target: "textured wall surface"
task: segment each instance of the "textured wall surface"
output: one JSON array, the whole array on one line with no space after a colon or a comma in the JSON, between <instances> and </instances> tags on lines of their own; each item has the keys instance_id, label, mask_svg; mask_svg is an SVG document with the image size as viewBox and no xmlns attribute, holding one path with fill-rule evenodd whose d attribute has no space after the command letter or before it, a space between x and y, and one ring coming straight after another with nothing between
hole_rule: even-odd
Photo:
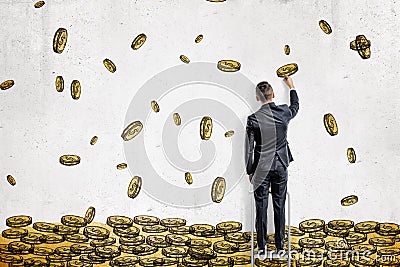
<instances>
[{"instance_id":1,"label":"textured wall surface","mask_svg":"<svg viewBox=\"0 0 400 267\"><path fill-rule=\"evenodd\" d=\"M225 220L239 220L249 227L251 205L247 177L243 176L238 184L227 193L222 202L191 209L172 207L155 200L142 191L136 199L126 197L126 190L132 175L142 175L144 189L146 184L146 170L140 170L140 166L130 166L130 170L117 170L115 166L125 160L123 141L120 136L125 124L125 116L132 99L141 86L159 72L180 64L179 55L185 54L194 62L216 62L222 59L235 59L242 64L240 72L254 83L268 79L275 89L275 103L288 103L288 92L274 71L283 64L296 62L300 69L293 77L300 99L300 112L290 124L288 138L294 159L289 168L289 190L292 200L292 221L294 225L307 218L397 221L400 210L398 199L400 147L399 107L400 97L398 82L399 75L400 5L394 1L368 1L228 0L222 3L213 3L202 0L138 1L47 1L41 9L35 9L30 1L0 1L0 80L14 79L16 85L0 94L0 225L3 229L6 217L19 214L31 215L36 221L58 221L63 214L83 214L89 206L97 207L96 221L104 222L107 216L118 214L131 216L145 214L167 217L185 217L189 223L202 222L213 224ZM224 149L216 149L216 159L211 167L214 174L199 175L198 182L210 186L214 178L224 172L232 152L243 146L233 139ZM179 149L184 157L194 161L201 156L197 130L198 121L188 125L179 141ZM371 58L364 60L348 45L359 34L364 34L371 42ZM66 49L61 55L52 51L53 35L59 27L67 28L69 35ZM339 135L331 137L324 129L323 119L324 113L333 113L339 126ZM73 167L65 167L58 162L60 154L80 154L82 163ZM73 79L81 80L82 96L78 101L70 99L69 86ZM129 48L133 38L143 32L149 37L146 42L137 52ZM360 202L344 208L339 202L344 196L356 194ZM55 90L54 82L57 75L62 75L66 83L65 91L60 93ZM102 64L104 58L111 58L117 66L117 72L110 74ZM328 21L334 31L329 35L323 34L317 22L322 19ZM351 164L347 161L346 150L352 146L357 154L357 163ZM13 187L5 179L9 173L15 177L17 185ZM88 142L93 135L100 136L97 144L91 147ZM222 103L235 111L235 103L227 98ZM223 121L215 125L215 133L223 133ZM201 32L205 39L197 45L193 39ZM284 44L289 44L292 52L288 56L283 53ZM217 145L226 139L209 140ZM167 168L160 167L169 178Z\"/></svg>"}]
</instances>

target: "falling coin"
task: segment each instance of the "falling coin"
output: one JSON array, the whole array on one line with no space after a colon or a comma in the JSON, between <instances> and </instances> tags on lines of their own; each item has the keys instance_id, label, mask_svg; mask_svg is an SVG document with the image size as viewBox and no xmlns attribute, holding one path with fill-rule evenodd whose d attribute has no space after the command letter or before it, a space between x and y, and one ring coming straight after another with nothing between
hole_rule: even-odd
<instances>
[{"instance_id":1,"label":"falling coin","mask_svg":"<svg viewBox=\"0 0 400 267\"><path fill-rule=\"evenodd\" d=\"M61 155L59 161L60 163L66 166L71 166L76 165L80 163L80 157L76 155Z\"/></svg>"},{"instance_id":2,"label":"falling coin","mask_svg":"<svg viewBox=\"0 0 400 267\"><path fill-rule=\"evenodd\" d=\"M281 77L290 76L294 74L298 71L298 65L295 63L291 63L280 67L281 68L278 68L276 72L278 77Z\"/></svg>"},{"instance_id":3,"label":"falling coin","mask_svg":"<svg viewBox=\"0 0 400 267\"><path fill-rule=\"evenodd\" d=\"M189 173L191 172L186 172L185 175L185 180L189 185L193 183L193 179L191 174Z\"/></svg>"},{"instance_id":4,"label":"falling coin","mask_svg":"<svg viewBox=\"0 0 400 267\"><path fill-rule=\"evenodd\" d=\"M107 70L111 72L112 73L114 73L116 71L116 67L114 63L109 59L108 60L107 58L103 60L103 63Z\"/></svg>"},{"instance_id":5,"label":"falling coin","mask_svg":"<svg viewBox=\"0 0 400 267\"><path fill-rule=\"evenodd\" d=\"M62 92L64 89L64 80L62 76L57 76L56 79L55 83L56 89L58 92Z\"/></svg>"},{"instance_id":6,"label":"falling coin","mask_svg":"<svg viewBox=\"0 0 400 267\"><path fill-rule=\"evenodd\" d=\"M154 99L152 102L151 100L151 108L152 108L154 112L158 113L160 110L160 108L158 104Z\"/></svg>"},{"instance_id":7,"label":"falling coin","mask_svg":"<svg viewBox=\"0 0 400 267\"><path fill-rule=\"evenodd\" d=\"M90 145L92 145L96 144L96 143L98 139L98 137L97 136L93 136L90 141Z\"/></svg>"},{"instance_id":8,"label":"falling coin","mask_svg":"<svg viewBox=\"0 0 400 267\"><path fill-rule=\"evenodd\" d=\"M351 163L355 163L356 161L356 154L353 148L348 148L347 151L347 157L349 162Z\"/></svg>"},{"instance_id":9,"label":"falling coin","mask_svg":"<svg viewBox=\"0 0 400 267\"><path fill-rule=\"evenodd\" d=\"M67 41L68 35L67 30L63 28L59 28L56 32L53 39L53 50L54 52L59 54L63 52L65 48Z\"/></svg>"},{"instance_id":10,"label":"falling coin","mask_svg":"<svg viewBox=\"0 0 400 267\"><path fill-rule=\"evenodd\" d=\"M119 170L126 169L127 168L127 164L125 163L121 163L117 165L117 169Z\"/></svg>"},{"instance_id":11,"label":"falling coin","mask_svg":"<svg viewBox=\"0 0 400 267\"><path fill-rule=\"evenodd\" d=\"M128 197L132 198L132 199L136 197L139 193L141 189L142 183L142 178L138 176L134 176L131 181L128 187Z\"/></svg>"},{"instance_id":12,"label":"falling coin","mask_svg":"<svg viewBox=\"0 0 400 267\"><path fill-rule=\"evenodd\" d=\"M239 62L232 60L220 60L217 64L217 68L222 71L227 72L235 72L240 70L241 65Z\"/></svg>"},{"instance_id":13,"label":"falling coin","mask_svg":"<svg viewBox=\"0 0 400 267\"><path fill-rule=\"evenodd\" d=\"M191 62L190 61L188 57L184 55L181 55L180 58L181 61L187 64Z\"/></svg>"},{"instance_id":14,"label":"falling coin","mask_svg":"<svg viewBox=\"0 0 400 267\"><path fill-rule=\"evenodd\" d=\"M371 44L371 42L363 35L357 35L355 40L350 43L350 49L355 50L356 50L361 57L361 58L366 59L370 58L371 54L370 48Z\"/></svg>"},{"instance_id":15,"label":"falling coin","mask_svg":"<svg viewBox=\"0 0 400 267\"><path fill-rule=\"evenodd\" d=\"M139 34L133 41L131 45L131 47L133 50L137 50L143 45L147 38L147 36L143 33L141 34Z\"/></svg>"},{"instance_id":16,"label":"falling coin","mask_svg":"<svg viewBox=\"0 0 400 267\"><path fill-rule=\"evenodd\" d=\"M89 207L85 214L85 219L87 224L90 224L93 220L95 216L95 208L93 207Z\"/></svg>"},{"instance_id":17,"label":"falling coin","mask_svg":"<svg viewBox=\"0 0 400 267\"><path fill-rule=\"evenodd\" d=\"M134 121L126 127L121 135L124 141L128 141L132 139L138 135L141 131L143 127L143 124L139 121Z\"/></svg>"},{"instance_id":18,"label":"falling coin","mask_svg":"<svg viewBox=\"0 0 400 267\"><path fill-rule=\"evenodd\" d=\"M225 134L224 134L226 138L232 137L234 135L234 131L232 130L227 131Z\"/></svg>"},{"instance_id":19,"label":"falling coin","mask_svg":"<svg viewBox=\"0 0 400 267\"><path fill-rule=\"evenodd\" d=\"M173 116L174 123L178 126L181 125L181 118L179 114L178 113L174 113Z\"/></svg>"},{"instance_id":20,"label":"falling coin","mask_svg":"<svg viewBox=\"0 0 400 267\"><path fill-rule=\"evenodd\" d=\"M220 203L222 200L224 196L226 187L226 183L224 178L222 177L217 177L214 181L212 185L211 196L213 202Z\"/></svg>"},{"instance_id":21,"label":"falling coin","mask_svg":"<svg viewBox=\"0 0 400 267\"><path fill-rule=\"evenodd\" d=\"M351 195L346 197L341 200L341 205L344 206L349 206L354 204L358 202L358 197L354 195Z\"/></svg>"},{"instance_id":22,"label":"falling coin","mask_svg":"<svg viewBox=\"0 0 400 267\"><path fill-rule=\"evenodd\" d=\"M81 94L81 86L79 81L77 80L73 80L71 84L71 95L74 100L78 100L80 98Z\"/></svg>"},{"instance_id":23,"label":"falling coin","mask_svg":"<svg viewBox=\"0 0 400 267\"><path fill-rule=\"evenodd\" d=\"M7 180L10 185L15 186L16 185L16 181L12 175L7 175Z\"/></svg>"},{"instance_id":24,"label":"falling coin","mask_svg":"<svg viewBox=\"0 0 400 267\"><path fill-rule=\"evenodd\" d=\"M7 80L3 82L0 85L0 89L2 90L6 90L10 88L14 85L14 81L12 80Z\"/></svg>"},{"instance_id":25,"label":"falling coin","mask_svg":"<svg viewBox=\"0 0 400 267\"><path fill-rule=\"evenodd\" d=\"M203 37L203 35L201 34L199 35L195 38L195 43L198 43L202 41Z\"/></svg>"},{"instance_id":26,"label":"falling coin","mask_svg":"<svg viewBox=\"0 0 400 267\"><path fill-rule=\"evenodd\" d=\"M34 6L36 8L40 8L46 3L43 1L39 1L35 3Z\"/></svg>"},{"instance_id":27,"label":"falling coin","mask_svg":"<svg viewBox=\"0 0 400 267\"><path fill-rule=\"evenodd\" d=\"M289 55L290 53L290 49L289 45L285 45L284 47L284 51L285 55Z\"/></svg>"},{"instance_id":28,"label":"falling coin","mask_svg":"<svg viewBox=\"0 0 400 267\"><path fill-rule=\"evenodd\" d=\"M319 25L321 29L324 33L328 34L332 33L332 30L330 25L324 20L320 20L319 23Z\"/></svg>"},{"instance_id":29,"label":"falling coin","mask_svg":"<svg viewBox=\"0 0 400 267\"><path fill-rule=\"evenodd\" d=\"M338 127L335 119L332 114L328 113L324 115L324 125L326 129L327 132L332 136L334 136L338 134Z\"/></svg>"},{"instance_id":30,"label":"falling coin","mask_svg":"<svg viewBox=\"0 0 400 267\"><path fill-rule=\"evenodd\" d=\"M212 126L213 128L212 121L211 117L206 116L202 118L200 125L200 135L201 139L205 140L209 140L211 136L212 132Z\"/></svg>"}]
</instances>

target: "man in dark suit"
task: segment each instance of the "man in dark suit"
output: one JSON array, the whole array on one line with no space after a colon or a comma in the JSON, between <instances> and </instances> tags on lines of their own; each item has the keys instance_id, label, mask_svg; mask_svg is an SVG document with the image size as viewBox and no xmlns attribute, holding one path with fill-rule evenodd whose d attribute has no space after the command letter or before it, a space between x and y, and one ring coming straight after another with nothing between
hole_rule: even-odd
<instances>
[{"instance_id":1,"label":"man in dark suit","mask_svg":"<svg viewBox=\"0 0 400 267\"><path fill-rule=\"evenodd\" d=\"M281 105L277 105L273 102L274 94L274 90L268 82L264 81L259 83L256 88L256 97L257 101L261 101L261 108L248 117L246 129L247 134L246 147L246 168L249 179L253 185L256 208L256 227L258 251L259 255L265 255L266 238L267 230L267 218L268 194L270 186L272 195L274 215L275 236L275 244L278 253L285 253L284 248L285 224L285 206L287 187L288 173L287 169L293 158L288 145L287 138L287 133L289 121L295 117L299 109L299 100L291 77L285 76L284 81L290 90L290 107L286 104Z\"/></svg>"}]
</instances>

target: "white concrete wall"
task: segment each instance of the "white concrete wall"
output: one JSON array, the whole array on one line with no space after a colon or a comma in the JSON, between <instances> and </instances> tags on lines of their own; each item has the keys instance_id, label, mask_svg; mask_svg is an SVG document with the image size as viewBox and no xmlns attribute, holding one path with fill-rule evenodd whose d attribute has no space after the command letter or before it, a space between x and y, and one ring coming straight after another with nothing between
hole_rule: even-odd
<instances>
[{"instance_id":1,"label":"white concrete wall","mask_svg":"<svg viewBox=\"0 0 400 267\"><path fill-rule=\"evenodd\" d=\"M181 63L178 55L186 54L192 61L216 62L221 59L236 59L242 63L241 73L255 83L264 80L270 81L276 92L276 103L286 103L289 96L274 71L282 64L297 62L300 70L293 76L300 99L300 113L290 124L288 140L295 160L289 168L289 188L292 198L292 221L294 225L307 218L397 221L400 210L398 199L400 147L399 106L400 96L398 83L399 73L400 7L396 1L360 0L350 1L228 0L223 3L212 3L202 0L138 1L49 1L40 9L34 9L31 1L0 0L0 80L15 79L14 87L0 93L0 227L4 229L6 217L18 214L32 215L35 221L58 221L63 214L83 214L90 205L97 208L96 221L104 222L107 216L116 214L127 215L149 214L161 217L179 216L188 219L188 223L205 222L213 224L225 220L238 220L244 222L248 230L250 211L247 176L220 203L193 209L176 208L157 202L143 192L134 200L127 198L126 189L133 174L140 173L146 181L145 170L119 171L114 167L125 159L121 134L128 105L139 88L155 74ZM357 53L349 49L349 43L359 34L364 34L372 43L372 57L367 60L361 59ZM59 27L67 28L69 35L66 50L60 55L52 51L52 37ZM323 115L329 112L334 115L339 125L339 135L334 137L328 135L322 123ZM83 159L80 165L68 168L58 163L59 155L76 152ZM188 158L197 158L199 144L182 137L180 147ZM71 100L68 88L74 78L82 83L82 97L77 101ZM129 47L133 38L143 31L149 38L140 50L134 51ZM355 193L360 201L351 207L341 207L340 198ZM64 93L55 92L54 82L56 75L62 75L67 83ZM117 73L109 74L101 63L106 56L117 64ZM328 21L334 30L331 35L324 34L317 25L320 18ZM357 154L357 164L347 163L346 147L354 147ZM208 185L226 166L222 159L213 166L217 173L203 182ZM4 177L12 173L18 184L14 187L10 186ZM93 147L88 142L93 135L99 135L99 142ZM194 38L202 32L205 40L194 45ZM289 44L292 52L288 57L283 52L284 44ZM231 142L233 151L243 144Z\"/></svg>"}]
</instances>

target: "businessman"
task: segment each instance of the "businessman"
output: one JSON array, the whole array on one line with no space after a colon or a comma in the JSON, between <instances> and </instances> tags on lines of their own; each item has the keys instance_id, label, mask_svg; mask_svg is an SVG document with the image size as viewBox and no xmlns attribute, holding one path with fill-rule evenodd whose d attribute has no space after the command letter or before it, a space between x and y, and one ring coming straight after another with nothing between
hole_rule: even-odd
<instances>
[{"instance_id":1,"label":"businessman","mask_svg":"<svg viewBox=\"0 0 400 267\"><path fill-rule=\"evenodd\" d=\"M246 169L249 176L249 181L253 184L256 209L256 225L258 253L261 256L265 255L265 251L267 230L267 219L268 193L271 186L274 215L275 239L275 244L278 254L288 256L284 248L285 224L285 205L287 188L288 172L288 167L293 158L288 145L287 138L287 134L289 121L295 117L299 109L299 100L291 77L285 76L284 81L290 91L290 105L285 104L277 105L273 102L275 95L272 86L266 81L260 82L256 87L256 100L261 102L261 108L247 118L247 122L246 131L247 135L246 146Z\"/></svg>"}]
</instances>

